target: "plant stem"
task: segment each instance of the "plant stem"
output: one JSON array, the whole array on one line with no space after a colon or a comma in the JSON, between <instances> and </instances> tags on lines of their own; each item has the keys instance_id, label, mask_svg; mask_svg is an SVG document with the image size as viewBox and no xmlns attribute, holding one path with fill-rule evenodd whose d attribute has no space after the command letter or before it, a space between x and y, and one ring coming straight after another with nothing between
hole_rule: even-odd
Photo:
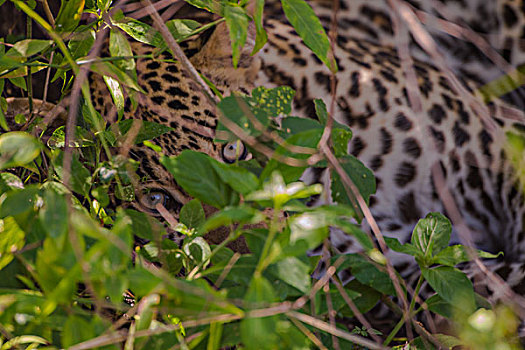
<instances>
[{"instance_id":1,"label":"plant stem","mask_svg":"<svg viewBox=\"0 0 525 350\"><path fill-rule=\"evenodd\" d=\"M408 316L411 317L413 309L415 305L416 298L419 293L420 290L424 279L422 274L421 274L418 280L414 294L410 304L408 312ZM385 346L387 346L392 340L397 333L398 333L402 326L405 322L406 321L404 316L403 316L391 332L383 344Z\"/></svg>"},{"instance_id":2,"label":"plant stem","mask_svg":"<svg viewBox=\"0 0 525 350\"><path fill-rule=\"evenodd\" d=\"M278 214L280 210L280 206L275 206L274 209L272 219L270 224L269 233L264 246L258 263L256 268L255 273L260 275L267 265L266 261L269 251L277 232L276 228L278 219Z\"/></svg>"}]
</instances>

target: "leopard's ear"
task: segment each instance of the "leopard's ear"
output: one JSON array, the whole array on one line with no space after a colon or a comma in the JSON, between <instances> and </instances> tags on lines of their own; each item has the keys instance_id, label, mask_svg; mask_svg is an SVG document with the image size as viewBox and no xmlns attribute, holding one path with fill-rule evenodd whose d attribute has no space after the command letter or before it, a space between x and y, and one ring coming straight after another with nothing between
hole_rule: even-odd
<instances>
[{"instance_id":1,"label":"leopard's ear","mask_svg":"<svg viewBox=\"0 0 525 350\"><path fill-rule=\"evenodd\" d=\"M231 43L228 29L226 23L222 22L216 28L200 51L191 58L192 62L197 69L209 79L216 84L228 86L231 90L236 90L240 87L248 88L254 81L260 66L260 62L256 57L251 55L255 42L255 26L253 22L249 23L246 43L241 50L239 61L236 69L233 67Z\"/></svg>"}]
</instances>

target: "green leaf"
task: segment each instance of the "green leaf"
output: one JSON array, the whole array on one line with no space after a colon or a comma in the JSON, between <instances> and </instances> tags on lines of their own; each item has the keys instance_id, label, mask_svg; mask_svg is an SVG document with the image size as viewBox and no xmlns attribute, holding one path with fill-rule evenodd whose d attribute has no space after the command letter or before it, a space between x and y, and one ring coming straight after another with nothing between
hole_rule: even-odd
<instances>
[{"instance_id":1,"label":"green leaf","mask_svg":"<svg viewBox=\"0 0 525 350\"><path fill-rule=\"evenodd\" d=\"M241 50L244 45L246 41L249 18L246 14L243 8L235 4L226 2L224 6L223 13L229 31L232 47L232 56L233 66L237 69L238 62L241 54Z\"/></svg>"},{"instance_id":2,"label":"green leaf","mask_svg":"<svg viewBox=\"0 0 525 350\"><path fill-rule=\"evenodd\" d=\"M27 91L27 86L26 82L24 78L22 78L22 75L19 74L15 77L9 78L9 81L14 85L25 91ZM27 74L24 69L24 73L23 76L27 75Z\"/></svg>"},{"instance_id":3,"label":"green leaf","mask_svg":"<svg viewBox=\"0 0 525 350\"><path fill-rule=\"evenodd\" d=\"M286 16L304 42L326 65L333 73L337 72L337 65L330 47L330 42L318 18L310 6L303 0L281 0L282 6Z\"/></svg>"},{"instance_id":4,"label":"green leaf","mask_svg":"<svg viewBox=\"0 0 525 350\"><path fill-rule=\"evenodd\" d=\"M329 223L324 215L314 211L294 216L290 220L290 228L291 232L290 237L290 244L295 245L302 241L306 242L308 249L312 249L318 246L329 234Z\"/></svg>"},{"instance_id":5,"label":"green leaf","mask_svg":"<svg viewBox=\"0 0 525 350\"><path fill-rule=\"evenodd\" d=\"M244 195L245 195L257 189L259 185L259 181L255 175L246 169L232 164L227 164L219 162L213 159L210 159L211 164L221 179L223 181L233 188L236 191Z\"/></svg>"},{"instance_id":6,"label":"green leaf","mask_svg":"<svg viewBox=\"0 0 525 350\"><path fill-rule=\"evenodd\" d=\"M82 13L84 8L85 0L62 0L60 9L55 21L56 29L59 32L72 32L77 26L81 18Z\"/></svg>"},{"instance_id":7,"label":"green leaf","mask_svg":"<svg viewBox=\"0 0 525 350\"><path fill-rule=\"evenodd\" d=\"M209 244L201 237L196 237L189 241L184 244L183 249L187 256L189 257L197 263L202 263L208 261L211 255L211 250Z\"/></svg>"},{"instance_id":8,"label":"green leaf","mask_svg":"<svg viewBox=\"0 0 525 350\"><path fill-rule=\"evenodd\" d=\"M267 34L263 26L263 20L264 0L255 0L255 8L254 15L253 19L256 27L256 35L255 44L253 49L251 55L253 55L259 51L267 42Z\"/></svg>"},{"instance_id":9,"label":"green leaf","mask_svg":"<svg viewBox=\"0 0 525 350\"><path fill-rule=\"evenodd\" d=\"M139 21L128 17L122 17L118 16L118 12L112 19L113 24L121 29L130 36L137 41L157 47L161 46L163 42L162 36L159 36L158 32L149 25L145 23Z\"/></svg>"},{"instance_id":10,"label":"green leaf","mask_svg":"<svg viewBox=\"0 0 525 350\"><path fill-rule=\"evenodd\" d=\"M375 178L371 170L366 167L363 163L353 156L347 154L347 156L340 158L340 163L346 173L357 187L361 195L368 205L370 196L376 192L376 185ZM342 180L338 173L334 170L331 171L332 179L331 183L332 199L336 202L346 204L352 206L352 202L348 196Z\"/></svg>"},{"instance_id":11,"label":"green leaf","mask_svg":"<svg viewBox=\"0 0 525 350\"><path fill-rule=\"evenodd\" d=\"M51 237L56 238L60 237L66 233L68 228L68 213L67 204L64 196L51 189L47 189L44 193L43 200L44 198L44 207L39 212L39 216L43 226Z\"/></svg>"},{"instance_id":12,"label":"green leaf","mask_svg":"<svg viewBox=\"0 0 525 350\"><path fill-rule=\"evenodd\" d=\"M16 222L13 217L8 217L0 221L0 271L12 261L14 257L13 253L20 249L24 247L25 241L25 233L20 228Z\"/></svg>"},{"instance_id":13,"label":"green leaf","mask_svg":"<svg viewBox=\"0 0 525 350\"><path fill-rule=\"evenodd\" d=\"M322 184L316 184L308 186L303 183L305 182L296 182L286 185L282 176L276 171L272 175L269 181L265 182L261 190L253 192L246 196L246 201L255 201L263 203L268 201L272 201L275 208L281 209L284 204L293 199L301 199L310 197L321 193L323 189Z\"/></svg>"},{"instance_id":14,"label":"green leaf","mask_svg":"<svg viewBox=\"0 0 525 350\"><path fill-rule=\"evenodd\" d=\"M465 247L461 245L446 246L444 249L434 256L432 262L436 264L440 264L453 267L461 263L466 262L471 260L469 256ZM501 255L502 257L503 252L497 253L499 254L494 254L480 250L474 250L480 258L497 258Z\"/></svg>"},{"instance_id":15,"label":"green leaf","mask_svg":"<svg viewBox=\"0 0 525 350\"><path fill-rule=\"evenodd\" d=\"M312 129L293 135L287 139L285 143L276 149L275 154L300 160L305 160L312 155L310 154L303 153L299 154L290 151L288 145L292 145L310 148L314 153L317 149L317 146L321 138L323 129L319 128L320 129ZM280 162L272 157L268 162L259 179L263 180L268 179L275 170L281 173L286 183L299 180L304 171L307 167L291 166Z\"/></svg>"},{"instance_id":16,"label":"green leaf","mask_svg":"<svg viewBox=\"0 0 525 350\"><path fill-rule=\"evenodd\" d=\"M27 39L16 42L10 50L6 54L6 56L11 57L29 57L34 55L50 47L53 42L52 40Z\"/></svg>"},{"instance_id":17,"label":"green leaf","mask_svg":"<svg viewBox=\"0 0 525 350\"><path fill-rule=\"evenodd\" d=\"M117 110L118 121L122 118L124 110L125 102L123 89L119 81L115 79L108 76L104 76L103 78L110 93L113 101Z\"/></svg>"},{"instance_id":18,"label":"green leaf","mask_svg":"<svg viewBox=\"0 0 525 350\"><path fill-rule=\"evenodd\" d=\"M328 112L326 106L326 105L322 99L314 99L314 102L316 114L321 124L326 125L328 118Z\"/></svg>"},{"instance_id":19,"label":"green leaf","mask_svg":"<svg viewBox=\"0 0 525 350\"><path fill-rule=\"evenodd\" d=\"M6 173L0 173L0 193L8 192L9 191L15 189L21 189L25 188L21 180L15 175L10 173L4 172Z\"/></svg>"},{"instance_id":20,"label":"green leaf","mask_svg":"<svg viewBox=\"0 0 525 350\"><path fill-rule=\"evenodd\" d=\"M93 338L95 334L92 324L88 319L72 314L67 319L63 327L64 327L61 334L62 340L62 348L68 348L73 345ZM74 0L69 0L72 2Z\"/></svg>"},{"instance_id":21,"label":"green leaf","mask_svg":"<svg viewBox=\"0 0 525 350\"><path fill-rule=\"evenodd\" d=\"M256 88L252 91L252 96L251 100L255 104L254 113L257 115L258 110L263 110L268 117L277 117L283 115L290 115L292 108L292 104L295 93L293 89L287 86L281 86L274 88L266 88L261 86Z\"/></svg>"},{"instance_id":22,"label":"green leaf","mask_svg":"<svg viewBox=\"0 0 525 350\"><path fill-rule=\"evenodd\" d=\"M91 65L91 69L102 76L108 76L116 80L120 83L130 88L139 92L145 93L145 91L141 88L136 80L136 78L132 77L112 63L107 61L99 61Z\"/></svg>"},{"instance_id":23,"label":"green leaf","mask_svg":"<svg viewBox=\"0 0 525 350\"><path fill-rule=\"evenodd\" d=\"M109 50L112 57L120 57L133 56L131 46L125 36L119 31L113 28L110 33L109 46ZM126 71L135 69L135 63L134 59L130 58L128 59L124 59L117 61L115 61L115 65L121 70Z\"/></svg>"},{"instance_id":24,"label":"green leaf","mask_svg":"<svg viewBox=\"0 0 525 350\"><path fill-rule=\"evenodd\" d=\"M230 225L234 223L245 224L254 224L260 222L264 220L264 216L260 212L255 209L244 205L234 207L229 207L222 210L214 214L203 223L202 227L199 228L199 232L202 233L208 232L215 229L219 227L226 226Z\"/></svg>"},{"instance_id":25,"label":"green leaf","mask_svg":"<svg viewBox=\"0 0 525 350\"><path fill-rule=\"evenodd\" d=\"M158 239L164 234L165 230L163 225L157 220L151 216L146 214L145 213L130 209L125 209L124 211L127 216L131 219L132 231L133 234L145 239L152 240Z\"/></svg>"},{"instance_id":26,"label":"green leaf","mask_svg":"<svg viewBox=\"0 0 525 350\"><path fill-rule=\"evenodd\" d=\"M186 2L196 7L207 10L207 11L215 13L218 13L220 9L212 0L186 0Z\"/></svg>"},{"instance_id":27,"label":"green leaf","mask_svg":"<svg viewBox=\"0 0 525 350\"><path fill-rule=\"evenodd\" d=\"M249 110L253 117L254 117L266 128L270 121L267 114L262 111L255 113L252 103L248 97L244 97L233 95L224 98L218 103L217 107L221 110L225 117L243 129L248 135L257 136L261 135L263 131L255 127L249 117L245 114L244 110ZM219 123L217 130L220 134L216 138L220 140L231 141L237 139L234 137L225 137L221 136L228 130L222 123Z\"/></svg>"},{"instance_id":28,"label":"green leaf","mask_svg":"<svg viewBox=\"0 0 525 350\"><path fill-rule=\"evenodd\" d=\"M394 251L410 255L415 257L420 256L422 255L421 251L411 244L409 243L402 244L395 238L391 237L387 237L385 236L384 238L386 243L388 247Z\"/></svg>"},{"instance_id":29,"label":"green leaf","mask_svg":"<svg viewBox=\"0 0 525 350\"><path fill-rule=\"evenodd\" d=\"M342 255L346 258L340 268L341 269L351 268L352 275L361 283L377 290L384 294L391 295L395 295L395 290L392 282L388 274L380 270L371 262L367 260L364 257L357 254L348 254ZM334 261L339 257L336 256L331 259Z\"/></svg>"},{"instance_id":30,"label":"green leaf","mask_svg":"<svg viewBox=\"0 0 525 350\"><path fill-rule=\"evenodd\" d=\"M450 221L443 215L436 212L428 214L425 219L419 220L413 232L411 240L412 245L418 249L426 257L431 257L438 253L448 246L450 239L452 228Z\"/></svg>"},{"instance_id":31,"label":"green leaf","mask_svg":"<svg viewBox=\"0 0 525 350\"><path fill-rule=\"evenodd\" d=\"M39 193L39 189L34 187L28 187L21 190L16 190L8 193L8 195L2 201L0 207L0 217L4 218L8 216L15 216L29 211L34 210L37 199Z\"/></svg>"},{"instance_id":32,"label":"green leaf","mask_svg":"<svg viewBox=\"0 0 525 350\"><path fill-rule=\"evenodd\" d=\"M79 58L87 56L95 41L95 30L87 30L80 32L76 32L68 43L68 47L70 51L71 55L75 60Z\"/></svg>"},{"instance_id":33,"label":"green leaf","mask_svg":"<svg viewBox=\"0 0 525 350\"><path fill-rule=\"evenodd\" d=\"M75 137L73 142L70 141L70 147L88 147L94 145L93 139L93 135L83 128L79 126L75 126ZM65 126L60 126L55 130L50 138L49 138L47 143L50 148L63 148L65 145Z\"/></svg>"},{"instance_id":34,"label":"green leaf","mask_svg":"<svg viewBox=\"0 0 525 350\"><path fill-rule=\"evenodd\" d=\"M222 208L229 205L232 205L238 202L238 195L224 182L221 179L211 164L210 157L201 153L189 150L184 150L178 157L161 157L160 161L171 173L177 181L177 182L189 195L217 208Z\"/></svg>"},{"instance_id":35,"label":"green leaf","mask_svg":"<svg viewBox=\"0 0 525 350\"><path fill-rule=\"evenodd\" d=\"M472 283L464 273L454 268L446 266L442 266L430 269L423 268L422 273L425 279L434 290L445 300L454 305L456 305L466 312L471 313L475 308L475 298Z\"/></svg>"},{"instance_id":36,"label":"green leaf","mask_svg":"<svg viewBox=\"0 0 525 350\"><path fill-rule=\"evenodd\" d=\"M71 188L74 192L88 196L92 180L90 171L84 167L75 154L73 154L71 166L71 171L70 184ZM63 152L60 152L55 158L53 162L55 171L61 180L63 178L64 173L63 164Z\"/></svg>"},{"instance_id":37,"label":"green leaf","mask_svg":"<svg viewBox=\"0 0 525 350\"><path fill-rule=\"evenodd\" d=\"M278 342L278 338L276 334L276 328L277 316L269 316L271 317L251 318L246 318L241 321L241 338L246 349L272 349L277 348ZM267 306L268 303L275 301L275 293L269 281L260 275L256 275L252 279L247 293L244 300L251 303L252 308L261 308Z\"/></svg>"},{"instance_id":38,"label":"green leaf","mask_svg":"<svg viewBox=\"0 0 525 350\"><path fill-rule=\"evenodd\" d=\"M201 204L197 199L193 199L184 205L181 209L179 215L179 221L183 224L190 228L198 228L205 220L205 214Z\"/></svg>"},{"instance_id":39,"label":"green leaf","mask_svg":"<svg viewBox=\"0 0 525 350\"><path fill-rule=\"evenodd\" d=\"M35 138L29 134L24 132L11 132L0 135L0 169L4 169L13 167L26 165L35 159L39 154L42 148L42 144Z\"/></svg>"},{"instance_id":40,"label":"green leaf","mask_svg":"<svg viewBox=\"0 0 525 350\"><path fill-rule=\"evenodd\" d=\"M268 272L277 278L296 288L303 293L308 293L310 289L311 285L310 269L309 265L295 257L289 257L270 266Z\"/></svg>"}]
</instances>

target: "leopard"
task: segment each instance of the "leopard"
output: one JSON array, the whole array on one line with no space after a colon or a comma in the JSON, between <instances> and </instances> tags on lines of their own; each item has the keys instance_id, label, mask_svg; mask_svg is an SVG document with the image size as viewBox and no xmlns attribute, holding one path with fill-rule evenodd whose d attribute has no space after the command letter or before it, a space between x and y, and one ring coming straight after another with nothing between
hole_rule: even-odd
<instances>
[{"instance_id":1,"label":"leopard","mask_svg":"<svg viewBox=\"0 0 525 350\"><path fill-rule=\"evenodd\" d=\"M447 212L430 170L436 163L444 176L445 186L451 193L466 225L473 234L473 244L478 248L496 253L503 250L505 258L494 263L491 269L507 280L517 294L525 294L525 245L523 221L525 211L523 187L505 150L508 132L520 134L524 131L523 113L504 101L494 100L490 104L474 103L459 94L447 74L431 62L431 57L412 59L420 98L420 112L416 113L407 86L413 82L406 78L395 42L392 23L384 17L386 6L371 16L353 13L352 9L364 9L353 4L371 5L372 1L340 1L341 15L370 20L367 24L376 34L357 35L352 21L335 37L334 54L339 70L335 75L337 89L334 97L331 88L331 73L321 60L313 54L280 13L267 15L263 21L269 40L257 55L250 55L255 43L253 29L242 51L237 69L233 67L229 34L224 23L217 25L211 34L186 48L186 54L199 72L212 82L224 96L237 91L248 94L254 86L273 87L287 85L296 91L293 114L306 118L315 118L314 99L335 100L334 120L351 128L354 133L347 150L374 171L378 191L370 200L370 209L380 229L386 236L395 237L402 243L409 242L413 227L428 212ZM140 57L137 61L138 82L145 93L138 94L138 107L132 108L128 97L124 111L124 118L152 121L168 126L174 130L152 140L167 155L176 155L186 148L201 151L221 161L230 162L250 156L239 143L224 145L214 142L214 134L218 121L218 115L213 105L181 65L167 52L162 53L160 59L151 58L153 48L142 43L132 43L133 52ZM163 217L155 208L159 202L176 218L182 205L190 200L171 175L160 163L158 153L143 145L136 145L130 151L130 156L140 162L138 176L149 179L139 185L136 208L158 217ZM484 81L482 65L476 59L473 65L457 64L456 72L463 70L464 87L474 100L482 101L472 87ZM100 78L90 85L95 106L103 115L111 114L111 98ZM357 252L362 248L350 237L334 231L331 237L332 248L339 253ZM391 251L386 254L403 276L409 276L415 271L416 265L412 258ZM513 26L503 34L515 33L514 42L501 48L515 64L521 64L519 36ZM311 5L328 28L326 3L312 1ZM523 6L517 1L500 1L502 8L511 5L516 17L523 18ZM508 21L496 18L491 26L508 28ZM471 24L484 23L482 14L474 13ZM451 243L461 243L459 235L454 231ZM464 0L460 4L477 4L482 2ZM482 119L480 108L490 117ZM461 54L455 56L459 63L462 59ZM486 32L495 32L489 25Z\"/></svg>"}]
</instances>

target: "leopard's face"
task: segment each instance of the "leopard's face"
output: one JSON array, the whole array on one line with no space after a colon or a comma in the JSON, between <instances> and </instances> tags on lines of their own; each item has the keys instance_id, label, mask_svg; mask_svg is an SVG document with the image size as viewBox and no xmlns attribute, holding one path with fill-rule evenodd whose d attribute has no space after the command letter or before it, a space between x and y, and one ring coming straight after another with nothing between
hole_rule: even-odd
<instances>
[{"instance_id":1,"label":"leopard's face","mask_svg":"<svg viewBox=\"0 0 525 350\"><path fill-rule=\"evenodd\" d=\"M200 88L183 69L182 64L173 58L170 53L164 52L159 57L141 58L136 61L138 83L145 93L135 93L137 107L133 109L129 96L126 100L123 118L159 123L173 129L151 141L162 149L160 153L142 144L136 145L129 149L129 156L139 163L137 174L138 187L135 191L136 201L130 203L134 208L164 220L163 214L157 210L157 205L161 204L166 208L173 218L177 219L180 208L191 199L177 184L175 178L160 164L160 154L168 156L177 155L187 149L205 153L220 161L228 163L245 159L248 155L242 143L215 143L214 138L218 120L214 104L208 100ZM197 68L212 81L220 92L227 96L231 91L239 91L247 92L252 87L259 62L247 56L240 67L234 71L240 77L232 79L226 79L232 69L228 32L220 26L205 42L199 38L183 44L186 54ZM92 96L96 108L109 120L116 118L116 111L105 83L101 78L95 77L91 83ZM154 48L140 43L133 43L132 48L135 55L153 55ZM221 67L219 72L210 71L216 66Z\"/></svg>"}]
</instances>

